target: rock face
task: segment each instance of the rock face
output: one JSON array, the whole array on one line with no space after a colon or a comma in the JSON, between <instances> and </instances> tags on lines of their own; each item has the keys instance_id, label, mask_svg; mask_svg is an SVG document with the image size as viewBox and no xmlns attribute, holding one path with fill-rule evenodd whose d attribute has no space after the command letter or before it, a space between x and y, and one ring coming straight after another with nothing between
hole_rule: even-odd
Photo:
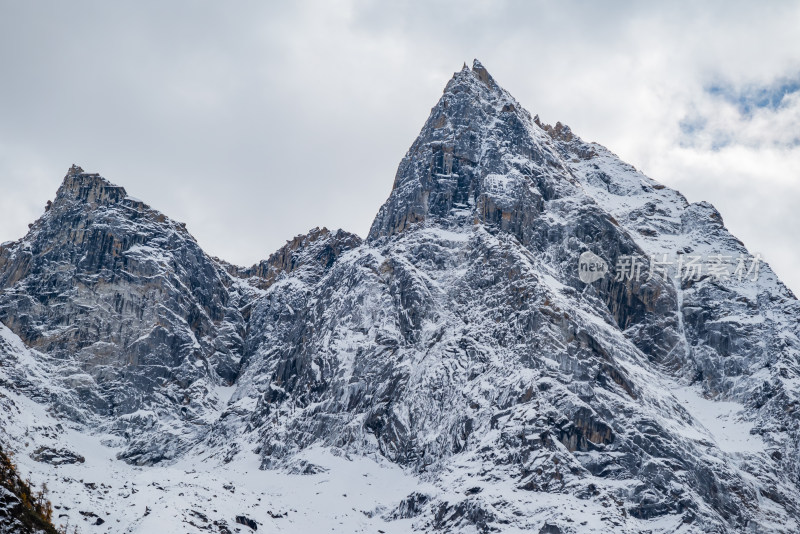
<instances>
[{"instance_id":1,"label":"rock face","mask_svg":"<svg viewBox=\"0 0 800 534\"><path fill-rule=\"evenodd\" d=\"M769 474L794 472L797 456L792 450L796 422L777 407L796 395L771 368L778 359L787 373L796 373L797 302L764 265L758 285L707 278L688 286L675 276L616 281L613 273L588 286L579 280L578 257L588 250L614 265L625 255L650 268L650 255L700 248L731 255L746 252L725 230L712 207L688 204L682 197L645 177L600 146L583 142L563 126L542 127L477 64L456 74L398 169L392 193L374 221L367 244L340 257L322 277L296 274L271 287L253 309L251 335L235 399L250 398L257 406L244 420L259 433L264 466L272 466L306 446L319 442L357 452L372 451L440 480L443 487L502 479L521 491L564 493L608 503L608 521L620 523L670 516L701 531L778 527L776 517L795 517L797 480ZM764 448L782 451L776 456L761 452L743 461L719 461L728 455L681 428L699 426L669 392L679 384L698 383L710 397L736 400L753 409L747 416ZM441 529L471 521L479 527L518 523L511 510L477 494L458 502L431 502L429 524ZM759 319L784 334L784 350L766 350L757 329L743 326ZM783 512L764 515L756 502L768 493ZM452 464L471 466L459 473Z\"/></svg>"},{"instance_id":2,"label":"rock face","mask_svg":"<svg viewBox=\"0 0 800 534\"><path fill-rule=\"evenodd\" d=\"M296 236L283 247L274 253L267 259L247 269L225 264L230 273L240 278L249 279L253 285L262 289L267 289L283 275L288 275L298 272L302 272L302 276L314 276L319 277L319 273L330 267L341 254L362 244L362 239L356 235L340 230L332 233L325 227L312 229L308 234Z\"/></svg>"},{"instance_id":3,"label":"rock face","mask_svg":"<svg viewBox=\"0 0 800 534\"><path fill-rule=\"evenodd\" d=\"M227 462L256 450L262 467L314 474L326 471L296 457L316 446L344 455L382 457L405 468L429 486L366 516L411 523L418 530L582 532L794 532L800 529L800 466L798 414L800 304L765 263L747 276L687 276L662 264L664 253L683 261L693 255L735 257L748 253L709 203L694 204L635 170L600 145L584 142L564 125L546 126L522 108L477 61L454 75L399 167L390 196L377 215L366 241L346 232L312 229L252 268L241 268L207 257L183 228L97 176L72 168L51 207L23 240L0 248L0 320L44 359L43 366L64 393L43 393L42 379L18 373L0 385L50 403L76 420L96 420L126 440L121 457L137 464L202 454ZM612 271L586 284L580 276L579 257L606 263ZM626 262L641 265L643 276L616 276L613 268ZM0 350L10 362L23 350L12 347ZM234 388L229 401L220 400L225 385Z\"/></svg>"},{"instance_id":4,"label":"rock face","mask_svg":"<svg viewBox=\"0 0 800 534\"><path fill-rule=\"evenodd\" d=\"M245 325L237 304L240 297L230 276L206 256L182 224L174 222L96 174L87 173L74 165L69 171L52 204L22 240L0 246L0 319L29 346L51 356L58 369L59 383L79 397L78 407L64 400L59 407L84 421L96 415L112 420L133 414L120 432L131 437L150 427L176 424L189 426L214 404L208 395L215 384L231 383L237 376ZM140 462L151 462L172 454L181 443L166 443L160 451L148 445L148 431L126 455Z\"/></svg>"}]
</instances>

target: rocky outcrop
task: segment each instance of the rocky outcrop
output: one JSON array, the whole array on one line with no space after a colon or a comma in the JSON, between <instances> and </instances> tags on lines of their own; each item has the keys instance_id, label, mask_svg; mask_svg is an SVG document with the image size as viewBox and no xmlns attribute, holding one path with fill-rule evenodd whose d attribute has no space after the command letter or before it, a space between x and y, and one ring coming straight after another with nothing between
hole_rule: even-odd
<instances>
[{"instance_id":1,"label":"rocky outcrop","mask_svg":"<svg viewBox=\"0 0 800 534\"><path fill-rule=\"evenodd\" d=\"M60 382L83 399L82 405L95 414L112 418L116 431L140 443L130 451L135 461L150 462L173 454L180 444L164 444L160 451L140 432L151 425L141 418L119 419L135 412L153 410L188 426L214 404L209 395L215 385L234 381L242 351L245 323L239 311L241 296L229 275L204 253L182 223L174 222L100 176L72 166L49 208L22 240L0 247L0 320L29 346L52 356L58 364ZM146 426L137 428L137 420Z\"/></svg>"},{"instance_id":2,"label":"rocky outcrop","mask_svg":"<svg viewBox=\"0 0 800 534\"><path fill-rule=\"evenodd\" d=\"M55 466L81 463L85 463L85 458L82 456L67 449L55 449L50 447L40 446L31 454L31 458L39 462L46 463Z\"/></svg>"},{"instance_id":3,"label":"rocky outcrop","mask_svg":"<svg viewBox=\"0 0 800 534\"><path fill-rule=\"evenodd\" d=\"M227 265L229 272L235 276L251 280L254 286L263 289L267 289L283 275L288 275L301 270L305 276L318 276L332 265L337 258L345 252L361 245L362 239L354 234L340 230L333 233L324 227L311 229L307 234L296 236L268 258L249 268L245 269L231 265Z\"/></svg>"}]
</instances>

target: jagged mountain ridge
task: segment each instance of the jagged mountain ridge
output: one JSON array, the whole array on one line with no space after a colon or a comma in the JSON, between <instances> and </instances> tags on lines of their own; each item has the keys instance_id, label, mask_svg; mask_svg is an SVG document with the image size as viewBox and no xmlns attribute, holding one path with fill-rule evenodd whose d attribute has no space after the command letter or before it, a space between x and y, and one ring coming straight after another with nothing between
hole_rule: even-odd
<instances>
[{"instance_id":1,"label":"jagged mountain ridge","mask_svg":"<svg viewBox=\"0 0 800 534\"><path fill-rule=\"evenodd\" d=\"M216 401L207 397L212 386L236 379L245 326L237 305L241 297L228 275L206 256L182 224L174 222L101 177L73 165L46 212L23 239L0 247L0 318L26 345L52 357L61 383L75 400L66 398L55 404L82 422L108 422L119 416L129 416L122 433L131 436L131 446L125 457L144 464L170 457L196 440L197 421ZM155 426L162 430L142 438L141 431ZM153 448L152 439L163 444ZM171 430L177 424L182 432Z\"/></svg>"},{"instance_id":2,"label":"jagged mountain ridge","mask_svg":"<svg viewBox=\"0 0 800 534\"><path fill-rule=\"evenodd\" d=\"M765 265L757 283L704 279L692 284L672 277L620 282L609 276L589 286L578 280L577 257L589 249L613 264L622 256L636 256L647 266L650 256L672 251L746 252L709 204L694 204L641 174L599 145L584 142L563 126L548 127L529 114L477 63L456 73L398 169L392 193L376 217L366 242L348 233L316 230L294 239L265 262L244 270L204 256L193 240L157 239L91 237L65 240L103 253L80 264L71 279L52 273L44 285L36 266L66 263L80 256L49 249L65 220L102 227L109 212L129 225L128 198L98 177L73 169L65 182L70 204L61 195L25 239L0 250L0 319L29 346L74 365L64 348L81 351L103 342L103 330L78 329L86 339L64 334L65 316L93 317L81 308L63 314L32 303L51 285L81 294L84 275L114 284L123 268L113 259L139 244L156 241L156 252L191 249L190 283L197 265L210 276L198 283L209 297L192 303L212 318L197 328L187 305L171 309L178 332L202 333L197 343L173 343L168 378L177 388L164 403L147 381L137 394L158 411L136 427L148 439L130 440L116 413L93 409L111 432L128 440L121 457L143 463L198 454L229 461L257 450L263 468L288 467L309 448L321 446L348 454L389 458L432 486L372 515L407 522L421 530L574 529L582 507L592 509L580 531L603 531L607 523L622 531L791 532L796 528L798 499L796 390L798 302ZM733 445L720 439L691 407L701 403L690 383L716 399L740 403L744 410L735 423L752 434ZM78 357L102 392L107 381L105 362ZM140 364L120 358L127 382L139 388ZM139 332L153 324L141 319L122 324L119 332ZM164 420L190 428L164 441ZM183 288L176 282L166 294L180 303ZM182 394L191 397L189 417L176 400ZM178 271L187 264L185 254L167 264ZM121 337L112 354L125 355L130 350ZM109 324L126 315L124 308L104 316ZM235 384L227 403L218 388ZM529 499L548 496L550 505L532 505ZM78 415L87 401L70 398ZM66 383L64 396L73 397L74 381ZM175 275L166 268L159 276L171 281ZM208 312L209 301L227 310ZM5 387L26 383L20 376ZM153 274L139 268L140 280ZM115 302L110 292L99 302Z\"/></svg>"}]
</instances>

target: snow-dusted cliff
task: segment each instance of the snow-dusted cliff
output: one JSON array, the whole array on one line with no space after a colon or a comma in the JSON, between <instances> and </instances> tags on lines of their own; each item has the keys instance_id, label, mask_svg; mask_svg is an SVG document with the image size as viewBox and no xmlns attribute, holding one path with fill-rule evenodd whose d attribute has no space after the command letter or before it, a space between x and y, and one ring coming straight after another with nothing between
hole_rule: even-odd
<instances>
[{"instance_id":1,"label":"snow-dusted cliff","mask_svg":"<svg viewBox=\"0 0 800 534\"><path fill-rule=\"evenodd\" d=\"M249 269L207 257L184 228L99 177L71 168L53 204L22 240L0 247L0 382L6 442L17 450L22 470L50 487L63 519L92 533L247 529L245 517L278 532L328 531L591 532L794 532L800 528L800 463L797 407L800 304L765 264L736 275L736 258L750 256L710 204L690 204L679 194L649 179L598 144L584 142L561 124L551 127L534 118L477 63L455 74L400 165L390 197L379 211L366 242L349 233L315 229ZM613 271L588 285L579 279L578 258L589 250L606 261ZM689 275L679 268L695 258L729 258L730 277L709 269ZM614 267L639 264L643 276L615 276Z\"/></svg>"}]
</instances>

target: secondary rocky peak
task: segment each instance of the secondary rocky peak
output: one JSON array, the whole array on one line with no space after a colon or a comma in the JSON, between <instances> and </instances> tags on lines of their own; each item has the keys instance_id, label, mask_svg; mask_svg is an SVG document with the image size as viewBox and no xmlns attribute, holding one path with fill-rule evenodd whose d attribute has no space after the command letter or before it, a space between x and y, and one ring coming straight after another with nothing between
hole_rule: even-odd
<instances>
[{"instance_id":1,"label":"secondary rocky peak","mask_svg":"<svg viewBox=\"0 0 800 534\"><path fill-rule=\"evenodd\" d=\"M58 190L54 204L65 201L85 203L94 206L102 204L115 204L128 196L124 188L113 184L97 173L87 173L80 166L73 164L68 171L61 186Z\"/></svg>"},{"instance_id":2,"label":"secondary rocky peak","mask_svg":"<svg viewBox=\"0 0 800 534\"><path fill-rule=\"evenodd\" d=\"M296 236L275 252L266 260L262 261L248 269L234 268L234 275L240 277L255 278L255 285L264 289L268 288L284 274L290 274L302 269L307 271L308 275L317 276L329 268L338 257L345 252L361 245L362 239L358 236L340 229L333 232L324 227L315 227L307 233Z\"/></svg>"},{"instance_id":3,"label":"secondary rocky peak","mask_svg":"<svg viewBox=\"0 0 800 534\"><path fill-rule=\"evenodd\" d=\"M554 127L547 124L542 125L538 123L554 140L567 142L571 142L575 137L570 127L559 122L557 122Z\"/></svg>"},{"instance_id":4,"label":"secondary rocky peak","mask_svg":"<svg viewBox=\"0 0 800 534\"><path fill-rule=\"evenodd\" d=\"M115 185L98 174L73 166L68 172L50 209L37 221L23 239L0 251L0 321L28 346L61 359L66 377L78 371L86 378L78 384L69 384L68 390L91 400L93 415L116 417L144 409L165 395L175 402L167 407L177 419L190 419L205 410L205 389L188 393L189 388L233 381L237 373L243 323L237 300L241 296L229 287L231 278L203 251L185 228L142 202L127 196L124 188ZM179 446L173 442L154 453L153 443L136 433L124 455L138 462L152 462Z\"/></svg>"}]
</instances>

